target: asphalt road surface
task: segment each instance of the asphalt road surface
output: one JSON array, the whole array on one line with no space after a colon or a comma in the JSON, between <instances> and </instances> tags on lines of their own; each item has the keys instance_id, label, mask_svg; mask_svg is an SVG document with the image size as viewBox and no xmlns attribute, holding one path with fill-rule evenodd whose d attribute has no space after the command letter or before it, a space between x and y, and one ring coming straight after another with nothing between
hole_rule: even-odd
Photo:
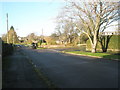
<instances>
[{"instance_id":1,"label":"asphalt road surface","mask_svg":"<svg viewBox=\"0 0 120 90\"><path fill-rule=\"evenodd\" d=\"M48 78L59 88L118 88L118 61L115 61L104 59L93 58L85 56L79 56L71 55L63 53L60 53L52 49L39 49L41 50L31 49L26 47L22 47L20 50L29 57L36 66L36 68L41 69Z\"/></svg>"}]
</instances>

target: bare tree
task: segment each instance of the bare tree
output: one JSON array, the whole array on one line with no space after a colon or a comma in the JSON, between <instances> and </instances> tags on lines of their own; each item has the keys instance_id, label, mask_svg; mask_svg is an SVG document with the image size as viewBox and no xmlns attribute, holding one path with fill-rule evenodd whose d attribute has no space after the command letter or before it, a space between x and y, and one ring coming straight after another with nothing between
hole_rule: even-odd
<instances>
[{"instance_id":1,"label":"bare tree","mask_svg":"<svg viewBox=\"0 0 120 90\"><path fill-rule=\"evenodd\" d=\"M115 2L102 2L101 0L97 0L92 2L83 2L79 0L80 1L75 1L67 0L67 4L68 3L65 9L66 9L66 13L67 13L66 15L71 18L71 17L77 20L78 22L79 20L79 24L77 23L75 24L78 30L79 30L87 35L90 41L92 49L91 52L95 53L96 51L96 49L97 45L100 32L104 32L104 30L110 26L112 22L113 22L119 19L118 14L119 3ZM72 14L67 14L70 13Z\"/></svg>"},{"instance_id":2,"label":"bare tree","mask_svg":"<svg viewBox=\"0 0 120 90\"><path fill-rule=\"evenodd\" d=\"M57 18L57 22L58 24L56 28L59 38L63 41L67 43L65 44L70 44L77 43L76 40L76 39L78 36L78 31L76 29L74 24L75 24L73 19L68 17L68 15L67 17L65 13L67 12L64 12L64 10L61 12L60 12L59 16Z\"/></svg>"}]
</instances>

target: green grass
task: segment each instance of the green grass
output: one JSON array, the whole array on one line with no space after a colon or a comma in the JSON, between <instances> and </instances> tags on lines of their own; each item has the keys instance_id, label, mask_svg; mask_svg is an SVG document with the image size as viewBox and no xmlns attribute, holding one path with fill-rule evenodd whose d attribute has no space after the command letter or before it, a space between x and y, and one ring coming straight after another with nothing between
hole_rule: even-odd
<instances>
[{"instance_id":1,"label":"green grass","mask_svg":"<svg viewBox=\"0 0 120 90\"><path fill-rule=\"evenodd\" d=\"M38 49L46 49L48 48L40 47L35 48Z\"/></svg>"},{"instance_id":2,"label":"green grass","mask_svg":"<svg viewBox=\"0 0 120 90\"><path fill-rule=\"evenodd\" d=\"M120 59L120 55L116 55L107 53L99 53L101 52L95 53L88 52L78 51L69 51L68 53L81 54L81 55L94 56L103 58L112 59Z\"/></svg>"},{"instance_id":3,"label":"green grass","mask_svg":"<svg viewBox=\"0 0 120 90\"><path fill-rule=\"evenodd\" d=\"M28 45L24 44L26 45L23 46L30 46Z\"/></svg>"}]
</instances>

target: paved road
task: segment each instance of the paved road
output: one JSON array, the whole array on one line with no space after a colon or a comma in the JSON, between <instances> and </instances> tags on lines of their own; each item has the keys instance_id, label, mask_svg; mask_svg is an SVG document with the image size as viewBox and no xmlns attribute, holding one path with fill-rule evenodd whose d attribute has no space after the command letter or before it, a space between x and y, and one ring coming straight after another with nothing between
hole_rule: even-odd
<instances>
[{"instance_id":1,"label":"paved road","mask_svg":"<svg viewBox=\"0 0 120 90\"><path fill-rule=\"evenodd\" d=\"M57 87L62 88L118 88L118 62L116 61L105 60L82 56L77 56L66 54L61 53L54 51L56 50L49 49L35 50L24 47L20 50L25 53L32 61L37 67L35 68L41 69L47 76L47 77L55 83Z\"/></svg>"}]
</instances>

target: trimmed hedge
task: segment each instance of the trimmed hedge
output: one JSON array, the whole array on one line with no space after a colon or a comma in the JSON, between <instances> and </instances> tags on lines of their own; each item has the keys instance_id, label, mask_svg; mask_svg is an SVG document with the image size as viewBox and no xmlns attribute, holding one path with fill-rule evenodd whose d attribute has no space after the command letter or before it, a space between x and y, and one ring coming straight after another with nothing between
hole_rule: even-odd
<instances>
[{"instance_id":1,"label":"trimmed hedge","mask_svg":"<svg viewBox=\"0 0 120 90\"><path fill-rule=\"evenodd\" d=\"M120 35L115 35L111 37L108 47L108 49L120 49L120 46L119 48L120 44L120 40L119 42L120 38Z\"/></svg>"},{"instance_id":2,"label":"trimmed hedge","mask_svg":"<svg viewBox=\"0 0 120 90\"><path fill-rule=\"evenodd\" d=\"M120 46L119 48L120 44L120 40L119 42L120 38L120 35L113 35L110 40L109 44L108 45L108 50L116 51L120 51ZM86 44L87 44L86 48L87 50L91 50L91 47L90 40L89 41L88 39ZM97 45L97 50L101 50L101 48L102 50L101 45L99 41Z\"/></svg>"}]
</instances>

